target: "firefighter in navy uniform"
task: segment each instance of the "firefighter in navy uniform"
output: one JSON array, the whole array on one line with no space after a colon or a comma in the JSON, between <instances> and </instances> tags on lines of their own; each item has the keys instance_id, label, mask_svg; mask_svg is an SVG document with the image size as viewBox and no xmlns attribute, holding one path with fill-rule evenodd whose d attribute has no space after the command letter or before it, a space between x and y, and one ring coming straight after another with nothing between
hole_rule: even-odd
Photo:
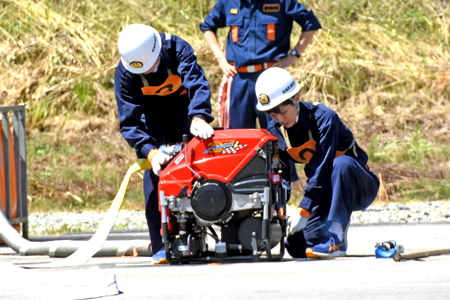
<instances>
[{"instance_id":1,"label":"firefighter in navy uniform","mask_svg":"<svg viewBox=\"0 0 450 300\"><path fill-rule=\"evenodd\" d=\"M151 163L153 171L146 171L144 175L144 189L146 208L146 215L152 247L154 263L167 263L160 230L161 226L161 218L158 206L158 193L157 189L161 167L171 158L163 150L165 145L173 145L182 141L182 136L188 133L189 139L195 136L205 139L210 137L215 133L209 124L212 120L210 98L210 87L203 70L198 64L192 48L187 42L177 36L157 32L154 28L140 24L134 24L126 27L119 35L118 44L121 60L116 68L114 85L117 103L121 134L135 150L138 158L147 158Z\"/></svg>"},{"instance_id":2,"label":"firefighter in navy uniform","mask_svg":"<svg viewBox=\"0 0 450 300\"><path fill-rule=\"evenodd\" d=\"M213 9L200 26L206 42L220 66L224 74L220 89L220 125L225 128L255 128L257 117L262 128L267 128L267 123L270 119L263 113L255 109L257 101L254 92L255 82L263 70L273 66L285 68L294 64L311 42L315 33L321 26L318 20L312 11L307 9L296 0L272 0L268 1L258 0L218 0ZM226 43L226 52L221 50L216 34L218 28L230 27ZM296 45L291 49L291 34L294 21L302 27L302 33Z\"/></svg>"},{"instance_id":3,"label":"firefighter in navy uniform","mask_svg":"<svg viewBox=\"0 0 450 300\"><path fill-rule=\"evenodd\" d=\"M269 124L268 130L279 138L280 158L289 169L288 160L306 164L304 169L307 177L307 185L304 191L304 196L297 209L299 215L296 224L292 224L286 245L288 252L294 257L327 258L346 255L347 245L347 231L353 211L365 209L375 200L380 184L376 175L368 167L368 155L358 146L352 133L342 121L336 112L324 105L300 101L299 91L300 87L288 71L280 68L270 68L262 73L256 83L255 91L258 98L257 110L266 112L273 120Z\"/></svg>"}]
</instances>

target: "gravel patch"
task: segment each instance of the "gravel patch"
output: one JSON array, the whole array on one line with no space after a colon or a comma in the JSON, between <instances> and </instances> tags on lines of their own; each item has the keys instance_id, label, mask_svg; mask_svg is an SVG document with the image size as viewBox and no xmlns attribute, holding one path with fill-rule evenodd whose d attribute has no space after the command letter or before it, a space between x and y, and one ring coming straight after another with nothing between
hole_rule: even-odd
<instances>
[{"instance_id":1,"label":"gravel patch","mask_svg":"<svg viewBox=\"0 0 450 300\"><path fill-rule=\"evenodd\" d=\"M419 224L442 223L450 223L450 201L434 201L432 202L420 202L404 204L400 203L388 203L382 204L378 203L371 206L365 210L353 212L351 220L351 225L364 224Z\"/></svg>"},{"instance_id":2,"label":"gravel patch","mask_svg":"<svg viewBox=\"0 0 450 300\"><path fill-rule=\"evenodd\" d=\"M81 212L77 213L61 212L55 213L39 213L29 214L28 219L29 222L28 229L30 235L46 235L56 233L60 233L61 229L64 229L66 233L89 232L95 231L100 225L107 213L105 212ZM123 210L118 213L112 230L132 230L143 229L148 230L145 214L144 210L133 210L131 211Z\"/></svg>"},{"instance_id":3,"label":"gravel patch","mask_svg":"<svg viewBox=\"0 0 450 300\"><path fill-rule=\"evenodd\" d=\"M421 202L404 204L400 203L378 203L371 206L367 209L363 211L357 211L352 214L351 225L386 224L419 224L442 223L450 223L450 201L435 201L431 202ZM106 212L101 213L93 212L83 212L77 213L60 212L56 213L39 213L29 214L29 234L35 236L59 233L63 228L67 232L91 232L96 230L105 216ZM144 210L135 210L129 211L123 210L118 213L113 230L148 230L145 217Z\"/></svg>"}]
</instances>

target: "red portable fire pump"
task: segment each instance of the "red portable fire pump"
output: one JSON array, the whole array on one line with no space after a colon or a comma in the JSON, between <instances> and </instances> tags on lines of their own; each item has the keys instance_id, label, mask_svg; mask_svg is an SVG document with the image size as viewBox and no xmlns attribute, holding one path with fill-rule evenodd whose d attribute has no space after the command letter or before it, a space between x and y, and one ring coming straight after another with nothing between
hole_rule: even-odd
<instances>
[{"instance_id":1,"label":"red portable fire pump","mask_svg":"<svg viewBox=\"0 0 450 300\"><path fill-rule=\"evenodd\" d=\"M276 137L262 129L218 129L212 138L204 140L194 138L188 143L185 135L182 149L178 150L161 174L159 184L159 200L162 218L162 235L167 259L171 264L178 263L219 261L228 260L278 260L283 257L285 248L284 240L286 233L286 218L284 214L286 208L287 190L282 181ZM279 244L279 251L272 250Z\"/></svg>"}]
</instances>

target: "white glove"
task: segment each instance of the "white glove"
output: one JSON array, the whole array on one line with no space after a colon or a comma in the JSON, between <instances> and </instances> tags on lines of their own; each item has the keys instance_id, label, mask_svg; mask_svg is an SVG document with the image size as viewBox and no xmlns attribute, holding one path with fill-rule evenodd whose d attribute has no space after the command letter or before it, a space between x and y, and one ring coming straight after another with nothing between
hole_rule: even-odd
<instances>
[{"instance_id":1,"label":"white glove","mask_svg":"<svg viewBox=\"0 0 450 300\"><path fill-rule=\"evenodd\" d=\"M309 219L302 216L296 211L289 207L289 205L286 205L287 211L287 229L288 235L292 235L297 232L300 231L305 228L308 220Z\"/></svg>"},{"instance_id":2,"label":"white glove","mask_svg":"<svg viewBox=\"0 0 450 300\"><path fill-rule=\"evenodd\" d=\"M202 120L196 119L194 117L194 119L191 124L190 130L193 135L200 138L205 139L209 138L214 134L214 130L213 129L209 124Z\"/></svg>"},{"instance_id":3,"label":"white glove","mask_svg":"<svg viewBox=\"0 0 450 300\"><path fill-rule=\"evenodd\" d=\"M170 160L170 156L166 154L159 152L158 152L152 157L151 161L152 169L155 175L160 176L161 172L161 166L165 164Z\"/></svg>"},{"instance_id":4,"label":"white glove","mask_svg":"<svg viewBox=\"0 0 450 300\"><path fill-rule=\"evenodd\" d=\"M306 224L308 219L303 217L299 215L295 216L297 217L291 216L288 219L288 227L289 225L288 235L292 235L297 232L300 231L306 227Z\"/></svg>"},{"instance_id":5,"label":"white glove","mask_svg":"<svg viewBox=\"0 0 450 300\"><path fill-rule=\"evenodd\" d=\"M183 144L180 142L179 142L174 145L169 145L171 146L166 145L162 145L159 149L162 153L172 156L180 152L183 148Z\"/></svg>"}]
</instances>

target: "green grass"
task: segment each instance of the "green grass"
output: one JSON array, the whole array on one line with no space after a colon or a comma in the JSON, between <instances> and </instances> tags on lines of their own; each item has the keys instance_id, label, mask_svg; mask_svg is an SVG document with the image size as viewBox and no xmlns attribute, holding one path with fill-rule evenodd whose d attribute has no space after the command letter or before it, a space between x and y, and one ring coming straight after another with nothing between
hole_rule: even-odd
<instances>
[{"instance_id":1,"label":"green grass","mask_svg":"<svg viewBox=\"0 0 450 300\"><path fill-rule=\"evenodd\" d=\"M94 105L94 97L96 93L95 92L94 85L93 81L89 79L85 79L84 81L79 82L75 84L74 89L79 101L79 105L80 105L79 109L83 110L86 113L90 115L94 113L93 109Z\"/></svg>"},{"instance_id":2,"label":"green grass","mask_svg":"<svg viewBox=\"0 0 450 300\"><path fill-rule=\"evenodd\" d=\"M77 227L71 226L67 224L63 224L60 226L54 227L54 226L47 228L45 232L45 235L53 235L70 234L79 233L84 231L81 227Z\"/></svg>"},{"instance_id":3,"label":"green grass","mask_svg":"<svg viewBox=\"0 0 450 300\"><path fill-rule=\"evenodd\" d=\"M407 200L421 200L432 201L437 200L450 199L450 180L416 180L408 183L404 185L400 186L400 192L403 198Z\"/></svg>"},{"instance_id":4,"label":"green grass","mask_svg":"<svg viewBox=\"0 0 450 300\"><path fill-rule=\"evenodd\" d=\"M27 140L28 166L34 172L29 172L28 179L28 186L34 196L30 208L33 212L48 210L52 211L63 210L75 211L81 209L88 210L97 209L104 210L108 209L118 189L129 166L121 164L121 158L128 150L122 141L119 147L111 141L99 144L91 140L78 139L76 143L69 143L60 138L42 134L37 138ZM130 209L142 208L144 200L140 176L135 175L132 179L127 192L123 207Z\"/></svg>"},{"instance_id":5,"label":"green grass","mask_svg":"<svg viewBox=\"0 0 450 300\"><path fill-rule=\"evenodd\" d=\"M408 165L420 169L427 169L432 163L447 162L450 155L450 147L448 146L433 145L420 129L416 128L411 137L388 142L384 144L380 144L378 138L373 139L369 145L368 151L371 161L379 163L394 163Z\"/></svg>"}]
</instances>

